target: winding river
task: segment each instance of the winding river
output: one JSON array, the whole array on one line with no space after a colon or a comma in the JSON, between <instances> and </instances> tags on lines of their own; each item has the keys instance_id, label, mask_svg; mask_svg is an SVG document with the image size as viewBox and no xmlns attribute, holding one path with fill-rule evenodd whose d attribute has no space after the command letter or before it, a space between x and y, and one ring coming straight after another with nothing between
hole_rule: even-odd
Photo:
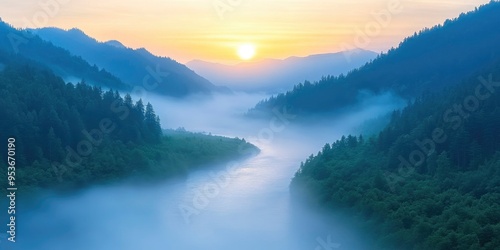
<instances>
[{"instance_id":1,"label":"winding river","mask_svg":"<svg viewBox=\"0 0 500 250\"><path fill-rule=\"evenodd\" d=\"M319 127L295 128L291 125L278 127L265 123L241 123L230 131L221 124L210 124L205 127L201 121L197 123L190 122L186 130L211 131L215 133L246 138L261 149L261 153L251 158L235 162L207 167L191 173L187 179L150 184L135 184L123 183L112 186L100 186L87 189L71 195L50 195L28 204L20 204L18 219L17 241L11 249L34 250L100 250L108 249L127 250L163 250L167 249L206 250L293 250L368 249L362 235L352 225L315 213L304 207L290 203L289 184L301 162L311 154L316 152L326 143L337 139L349 129L360 122L353 116ZM163 122L169 119L184 124L170 110L159 111Z\"/></svg>"}]
</instances>

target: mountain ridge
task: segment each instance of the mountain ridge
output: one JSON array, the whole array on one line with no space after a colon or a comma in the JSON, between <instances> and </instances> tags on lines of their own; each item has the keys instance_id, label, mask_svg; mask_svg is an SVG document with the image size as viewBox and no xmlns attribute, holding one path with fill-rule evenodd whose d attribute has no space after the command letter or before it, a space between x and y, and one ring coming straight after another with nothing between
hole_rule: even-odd
<instances>
[{"instance_id":1,"label":"mountain ridge","mask_svg":"<svg viewBox=\"0 0 500 250\"><path fill-rule=\"evenodd\" d=\"M108 70L133 88L138 87L143 87L158 94L176 97L182 97L192 94L201 93L208 94L219 91L226 91L223 87L216 86L187 67L168 57L157 56L143 48L132 49L115 40L101 42L94 38L89 36L82 30L75 28L67 30L51 27L30 30L43 39L68 50L73 54L80 56L91 63ZM151 84L146 83L145 78L154 78L158 84ZM151 90L148 85L156 85Z\"/></svg>"},{"instance_id":2,"label":"mountain ridge","mask_svg":"<svg viewBox=\"0 0 500 250\"><path fill-rule=\"evenodd\" d=\"M339 109L354 105L360 91L367 91L378 94L388 91L393 91L402 97L409 100L423 93L438 90L456 82L493 63L500 55L500 47L496 44L500 37L500 33L497 27L500 25L500 2L493 1L468 13L430 28L426 28L403 40L397 48L393 48L379 56L371 62L344 75L326 78L312 84L307 81L297 85L291 90L281 93L258 104L249 113L256 116L265 116L270 114L273 107L280 106L287 106L291 112L305 116L310 114L334 112ZM314 96L314 100L309 97Z\"/></svg>"},{"instance_id":3,"label":"mountain ridge","mask_svg":"<svg viewBox=\"0 0 500 250\"><path fill-rule=\"evenodd\" d=\"M109 72L104 69L100 69L95 65L91 65L80 57L73 55L68 51L43 40L39 37L26 30L16 29L8 23L0 21L0 51L7 55L2 58L3 62L9 60L13 57L7 54L14 55L18 54L28 59L30 59L52 70L57 74L64 78L76 78L98 86L127 91L132 89L126 84Z\"/></svg>"},{"instance_id":4,"label":"mountain ridge","mask_svg":"<svg viewBox=\"0 0 500 250\"><path fill-rule=\"evenodd\" d=\"M358 67L375 58L377 54L371 51L358 49L357 52L349 52L352 57L348 59L343 52L316 54L305 56L292 56L282 59L267 58L256 61L242 62L232 65L220 63L209 62L201 60L193 60L185 64L191 69L213 82L220 85L227 86L235 90L275 93L291 87L301 81L308 80L320 80L322 76L333 75L339 75L353 69Z\"/></svg>"}]
</instances>

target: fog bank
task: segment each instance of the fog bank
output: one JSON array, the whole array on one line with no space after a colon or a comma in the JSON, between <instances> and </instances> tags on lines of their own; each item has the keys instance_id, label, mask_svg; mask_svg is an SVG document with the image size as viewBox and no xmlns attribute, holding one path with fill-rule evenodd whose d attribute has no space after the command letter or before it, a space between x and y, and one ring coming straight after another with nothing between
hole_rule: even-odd
<instances>
[{"instance_id":1,"label":"fog bank","mask_svg":"<svg viewBox=\"0 0 500 250\"><path fill-rule=\"evenodd\" d=\"M370 249L366 235L350 223L348 218L340 219L311 212L307 207L290 203L289 188L291 179L303 160L312 153L316 153L325 143L334 141L368 119L376 117L393 109L393 102L369 102L352 113L336 116L335 120L323 120L304 126L293 123L293 117L265 120L248 120L241 114L265 96L244 94L214 96L210 98L193 97L187 100L177 100L151 96L143 96L143 101L152 103L165 128L183 127L187 130L242 137L246 138L263 151L253 158L206 168L190 174L187 180L181 179L149 184L131 184L123 183L110 186L98 186L65 196L48 194L43 199L25 204L19 211L18 241L12 249L62 250L115 249L127 250L146 249L211 249L216 250L235 249L244 250L267 249L290 250L313 249ZM382 100L391 100L382 96Z\"/></svg>"}]
</instances>

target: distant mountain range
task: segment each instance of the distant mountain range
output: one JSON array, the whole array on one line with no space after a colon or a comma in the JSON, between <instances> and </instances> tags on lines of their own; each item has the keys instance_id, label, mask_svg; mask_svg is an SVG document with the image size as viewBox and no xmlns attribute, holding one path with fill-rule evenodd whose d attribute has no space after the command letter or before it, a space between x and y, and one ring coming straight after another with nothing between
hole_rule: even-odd
<instances>
[{"instance_id":1,"label":"distant mountain range","mask_svg":"<svg viewBox=\"0 0 500 250\"><path fill-rule=\"evenodd\" d=\"M50 43L42 40L41 38L24 30L19 30L0 20L0 55L1 53L0 63L6 64L9 60L19 60L13 57L14 54L32 60L37 63L42 67L48 68L58 75L66 79L76 79L79 81L83 79L88 83L118 90L132 90L131 86L127 85L118 78L106 70L90 64L80 57L73 55L63 48L57 47Z\"/></svg>"},{"instance_id":2,"label":"distant mountain range","mask_svg":"<svg viewBox=\"0 0 500 250\"><path fill-rule=\"evenodd\" d=\"M275 93L289 89L300 82L307 80L314 81L318 81L324 76L330 75L334 76L342 74L359 67L363 65L376 57L377 53L365 50L358 49L354 51L312 55L305 57L290 57L282 60L274 59L267 59L255 62L244 62L234 65L227 65L196 60L187 63L186 65L197 73L215 84L226 86L234 90L245 91Z\"/></svg>"},{"instance_id":3,"label":"distant mountain range","mask_svg":"<svg viewBox=\"0 0 500 250\"><path fill-rule=\"evenodd\" d=\"M360 101L360 92L377 94L391 92L410 100L425 93L434 92L448 86L455 85L482 69L489 67L500 58L500 17L500 3L493 1L491 3L452 20L447 20L441 25L425 29L407 38L395 49L391 49L366 65L345 75L337 77L327 77L315 83L304 82L286 92L259 103L250 113L259 116L272 114L272 108L285 106L289 112L305 116L315 114L334 112L353 105Z\"/></svg>"},{"instance_id":4,"label":"distant mountain range","mask_svg":"<svg viewBox=\"0 0 500 250\"><path fill-rule=\"evenodd\" d=\"M351 70L360 66L376 57L377 53L364 50L357 50L349 53L349 61L344 52L313 55L305 57L291 57L283 60L269 59L257 62L246 62L235 65L225 65L201 61L192 61L187 64L190 68L170 58L157 56L142 48L136 49L128 48L116 39L101 43L78 29L65 30L57 28L47 28L20 30L0 21L0 49L7 53L18 53L26 58L37 62L49 68L62 77L67 81L77 82L83 80L91 84L130 92L138 87L157 94L176 97L181 97L197 93L230 92L229 88L239 91L275 93L285 90L304 80L320 80L323 76L344 74Z\"/></svg>"},{"instance_id":5,"label":"distant mountain range","mask_svg":"<svg viewBox=\"0 0 500 250\"><path fill-rule=\"evenodd\" d=\"M29 29L25 30L15 28L0 19L0 51L3 55L1 60L8 60L10 54L16 54L33 61L44 67L51 69L56 74L62 77L67 81L78 82L82 80L93 85L125 91L133 91L137 87L143 87L139 90L144 90L167 96L180 97L198 93L206 94L219 91L228 92L227 88L217 87L185 66L169 58L156 56L144 49L132 49L125 46L118 41L99 42L77 29L63 30L56 28Z\"/></svg>"},{"instance_id":6,"label":"distant mountain range","mask_svg":"<svg viewBox=\"0 0 500 250\"><path fill-rule=\"evenodd\" d=\"M352 102L353 95L361 89L366 88L375 91L391 90L412 100L405 108L391 113L389 122L379 133L369 137L347 135L332 143L325 144L316 155L311 155L301 164L290 185L291 199L295 202L308 202L312 207L326 210L347 218L355 218L355 224L373 238L369 249L500 249L500 132L500 45L500 2L492 1L471 12L433 28L425 30L405 40L399 47L357 71L343 77L328 79L315 85L299 86L292 91L260 104L266 110L276 104L290 105L297 112L331 117L330 113L317 113L335 110ZM311 123L313 119L303 116L303 121Z\"/></svg>"},{"instance_id":7,"label":"distant mountain range","mask_svg":"<svg viewBox=\"0 0 500 250\"><path fill-rule=\"evenodd\" d=\"M30 30L43 39L67 50L71 53L81 57L90 63L107 70L118 77L123 82L133 87L140 86L159 94L179 97L194 93L210 93L214 91L227 91L227 89L214 86L214 85L185 66L170 58L157 56L143 48L135 49L128 48L118 41L114 40L104 42L100 42L89 36L79 29L64 30L56 28L43 28Z\"/></svg>"}]
</instances>

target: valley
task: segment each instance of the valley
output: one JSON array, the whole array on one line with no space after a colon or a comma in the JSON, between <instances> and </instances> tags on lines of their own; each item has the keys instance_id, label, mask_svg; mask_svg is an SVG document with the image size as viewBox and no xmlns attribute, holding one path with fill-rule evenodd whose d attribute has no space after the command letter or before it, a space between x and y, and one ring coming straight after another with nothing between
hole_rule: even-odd
<instances>
[{"instance_id":1,"label":"valley","mask_svg":"<svg viewBox=\"0 0 500 250\"><path fill-rule=\"evenodd\" d=\"M491 250L500 248L500 61L500 1L449 2L365 1L364 5L326 1L214 2L215 13L205 13L207 7L194 0L135 4L100 2L98 8L83 7L77 2L64 5L69 13L51 16L55 26L29 27L11 25L7 19L18 25L20 19L8 12L0 13L0 149L0 195L0 222L7 226L0 233L0 249L10 250L129 250L142 249L277 250L458 249ZM345 44L362 39L367 43L355 48ZM13 4L21 14L31 3Z\"/></svg>"}]
</instances>

